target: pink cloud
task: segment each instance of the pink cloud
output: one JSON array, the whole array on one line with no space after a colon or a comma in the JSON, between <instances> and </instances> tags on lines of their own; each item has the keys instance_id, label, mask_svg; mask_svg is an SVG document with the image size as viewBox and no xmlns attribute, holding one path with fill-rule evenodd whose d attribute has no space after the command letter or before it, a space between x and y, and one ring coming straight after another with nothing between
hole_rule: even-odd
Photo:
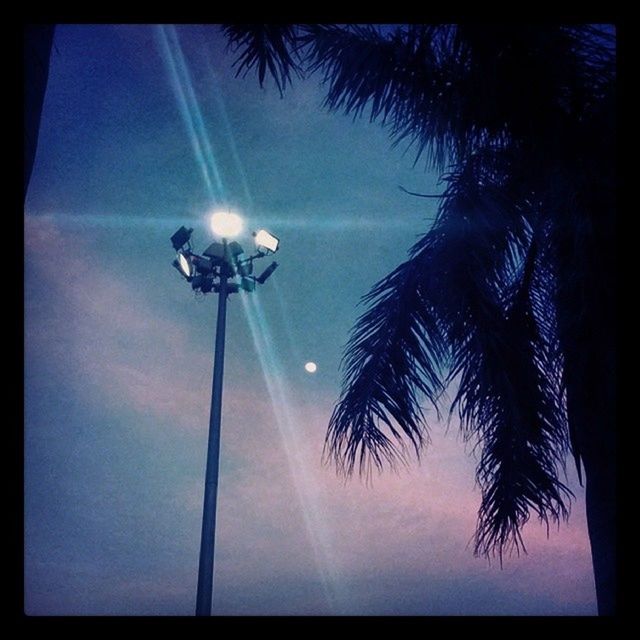
<instances>
[{"instance_id":1,"label":"pink cloud","mask_svg":"<svg viewBox=\"0 0 640 640\"><path fill-rule=\"evenodd\" d=\"M43 285L54 289L59 300L45 330L27 323L26 345L35 353L72 347L68 358L105 395L108 402L115 401L137 412L172 419L182 428L201 430L207 425L206 389L209 382L201 377L189 380L176 376L176 371L193 368L207 371L211 367L209 355L189 344L187 334L179 324L158 316L141 304L134 288L102 271L86 242L60 230L50 218L35 218L27 216L25 220L25 244L27 265L35 269ZM165 357L157 357L159 343Z\"/></svg>"},{"instance_id":2,"label":"pink cloud","mask_svg":"<svg viewBox=\"0 0 640 640\"><path fill-rule=\"evenodd\" d=\"M444 425L434 424L433 440L420 465L414 462L406 469L376 477L370 487L356 479L343 483L332 469L320 465L323 440L334 398L318 394L310 404L292 395L290 432L277 429L277 414L264 387L254 389L227 383L224 394L224 421L222 431L222 473L218 513L218 588L223 591L248 580L274 584L283 576L307 576L318 581L322 570L329 571L344 588L375 575L417 576L425 585L434 579L459 579L471 589L488 585L529 598L559 598L568 605L593 603L594 595L582 492L569 525L549 534L533 521L524 529L529 555L506 560L504 570L473 557L469 543L474 531L480 496L474 485L474 463L453 433L443 436ZM90 246L59 229L51 219L25 219L26 264L35 269L44 286L54 289L60 303L52 313L46 334L26 320L27 353L63 355L70 346L69 360L102 395L106 406L116 404L142 414L155 416L184 431L205 435L209 414L211 353L192 343L179 323L162 317L139 301L133 286L97 268ZM199 521L203 487L199 480L180 484L171 500L177 517ZM176 377L176 371L196 370L207 375ZM91 279L89 291L77 273ZM295 388L288 379L281 380L284 389ZM53 255L50 246L61 249Z\"/></svg>"},{"instance_id":3,"label":"pink cloud","mask_svg":"<svg viewBox=\"0 0 640 640\"><path fill-rule=\"evenodd\" d=\"M299 462L311 476L313 489L306 499L321 503L323 523L328 533L330 559L342 580L349 582L367 573L422 575L427 585L434 577L460 577L470 585L488 584L525 598L555 598L569 606L593 602L594 597L589 550L582 502L576 505L571 523L551 532L548 540L545 529L533 521L525 528L525 541L530 554L505 559L504 569L481 558L474 558L469 543L474 531L480 499L479 491L474 490L474 465L452 433L445 437L438 425L433 431L433 444L420 465L413 465L396 475L386 474L376 479L371 488L356 479L344 484L330 468L322 468L319 455L327 417L326 411L305 406L296 413L305 417L299 426L305 447L300 453ZM249 428L225 432L225 447L246 462L241 474L221 492L219 541L230 553L218 570L229 579L239 567L248 572L294 571L301 563L309 565L310 543L299 513L301 507L292 485L287 459L276 431L266 420ZM242 402L234 393L234 402Z\"/></svg>"}]
</instances>

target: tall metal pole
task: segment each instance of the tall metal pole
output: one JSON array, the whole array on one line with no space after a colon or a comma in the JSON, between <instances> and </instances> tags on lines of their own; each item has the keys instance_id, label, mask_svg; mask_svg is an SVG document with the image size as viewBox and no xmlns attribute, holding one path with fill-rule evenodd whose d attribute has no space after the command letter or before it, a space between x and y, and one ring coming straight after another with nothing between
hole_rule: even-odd
<instances>
[{"instance_id":1,"label":"tall metal pole","mask_svg":"<svg viewBox=\"0 0 640 640\"><path fill-rule=\"evenodd\" d=\"M223 371L224 359L226 307L228 293L227 268L226 263L221 269L219 291L211 404L205 482L203 515L197 593L196 616L211 616L214 558L216 510L219 461Z\"/></svg>"}]
</instances>

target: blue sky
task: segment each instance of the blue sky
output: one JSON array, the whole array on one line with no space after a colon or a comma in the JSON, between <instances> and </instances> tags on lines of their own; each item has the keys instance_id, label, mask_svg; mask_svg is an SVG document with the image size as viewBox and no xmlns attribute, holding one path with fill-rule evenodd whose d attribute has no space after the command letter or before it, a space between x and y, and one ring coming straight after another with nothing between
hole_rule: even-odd
<instances>
[{"instance_id":1,"label":"blue sky","mask_svg":"<svg viewBox=\"0 0 640 640\"><path fill-rule=\"evenodd\" d=\"M345 484L320 462L323 437L340 385L339 361L362 295L397 264L434 214L434 203L402 194L397 185L426 193L438 189L437 180L400 149L393 149L381 126L324 111L317 79L296 82L282 100L273 85L260 90L254 77L236 79L216 26L64 25L57 29L35 166L25 206L25 608L32 615L192 615L195 599L215 315L214 296L197 299L172 267L171 235L181 224L194 227L194 247L203 250L212 240L204 220L214 206L230 206L244 214L248 230L264 226L282 238L276 274L254 294L232 296L229 303L214 597L214 614L356 615L595 614L595 599L584 513L584 495L569 472L577 497L570 523L549 534L534 521L524 530L529 555L506 560L504 569L472 556L470 545L480 496L473 479L474 463L455 431L432 419L432 444L421 462L396 475L383 474L369 488L356 480ZM309 376L302 367L308 359L318 363L318 372Z\"/></svg>"}]
</instances>

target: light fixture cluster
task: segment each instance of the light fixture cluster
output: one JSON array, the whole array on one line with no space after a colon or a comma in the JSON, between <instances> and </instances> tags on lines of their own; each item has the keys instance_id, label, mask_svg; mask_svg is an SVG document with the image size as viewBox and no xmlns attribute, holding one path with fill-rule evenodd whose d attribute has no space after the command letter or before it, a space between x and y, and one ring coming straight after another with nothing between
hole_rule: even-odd
<instances>
[{"instance_id":1,"label":"light fixture cluster","mask_svg":"<svg viewBox=\"0 0 640 640\"><path fill-rule=\"evenodd\" d=\"M256 284L264 284L278 266L277 262L273 262L257 277L253 275L253 260L277 252L280 239L263 229L253 233L256 251L253 255L245 256L243 247L237 242L226 239L238 236L244 226L242 220L237 214L221 212L212 214L210 221L212 231L222 238L222 242L214 242L200 255L194 252L191 245L191 235L194 229L188 229L183 226L174 233L170 240L177 253L173 265L178 271L191 285L194 291L199 291L203 293L218 292L222 278L228 279L239 278L238 282L228 282L226 288L227 293L234 293L241 289L249 292L255 290Z\"/></svg>"}]
</instances>

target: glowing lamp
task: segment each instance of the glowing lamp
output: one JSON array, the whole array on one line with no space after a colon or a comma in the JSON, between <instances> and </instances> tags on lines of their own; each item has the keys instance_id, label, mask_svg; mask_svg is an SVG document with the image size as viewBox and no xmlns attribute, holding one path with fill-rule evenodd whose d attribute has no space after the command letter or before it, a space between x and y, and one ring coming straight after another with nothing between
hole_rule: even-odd
<instances>
[{"instance_id":1,"label":"glowing lamp","mask_svg":"<svg viewBox=\"0 0 640 640\"><path fill-rule=\"evenodd\" d=\"M279 240L278 238L267 231L263 229L254 233L255 242L256 246L259 251L266 250L264 251L274 253L278 250Z\"/></svg>"},{"instance_id":2,"label":"glowing lamp","mask_svg":"<svg viewBox=\"0 0 640 640\"><path fill-rule=\"evenodd\" d=\"M218 212L212 214L210 218L210 229L217 235L224 238L229 238L237 236L242 231L243 225L242 218L236 214L228 212Z\"/></svg>"},{"instance_id":3,"label":"glowing lamp","mask_svg":"<svg viewBox=\"0 0 640 640\"><path fill-rule=\"evenodd\" d=\"M194 271L192 263L188 255L182 251L178 251L177 256L177 262L179 270L187 279L193 276L193 271Z\"/></svg>"}]
</instances>

